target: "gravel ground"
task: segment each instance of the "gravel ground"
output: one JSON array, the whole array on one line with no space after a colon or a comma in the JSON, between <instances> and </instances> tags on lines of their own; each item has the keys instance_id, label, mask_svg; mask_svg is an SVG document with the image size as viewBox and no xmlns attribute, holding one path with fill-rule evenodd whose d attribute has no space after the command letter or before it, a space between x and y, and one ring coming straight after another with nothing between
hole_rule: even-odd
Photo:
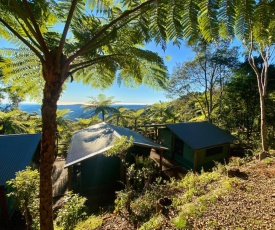
<instances>
[{"instance_id":1,"label":"gravel ground","mask_svg":"<svg viewBox=\"0 0 275 230\"><path fill-rule=\"evenodd\" d=\"M214 204L210 205L201 217L189 221L192 223L192 229L275 229L275 163L268 165L261 162L256 163L249 166L241 168L241 172L247 175L247 179L242 180L241 186L236 188L226 195L222 197Z\"/></svg>"}]
</instances>

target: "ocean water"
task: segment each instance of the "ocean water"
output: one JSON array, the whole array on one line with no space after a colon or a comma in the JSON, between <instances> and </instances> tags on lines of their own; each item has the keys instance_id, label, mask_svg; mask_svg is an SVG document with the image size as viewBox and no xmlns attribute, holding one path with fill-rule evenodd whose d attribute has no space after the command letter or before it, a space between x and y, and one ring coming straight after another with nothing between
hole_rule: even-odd
<instances>
[{"instance_id":1,"label":"ocean water","mask_svg":"<svg viewBox=\"0 0 275 230\"><path fill-rule=\"evenodd\" d=\"M70 109L71 112L66 115L66 117L67 119L76 120L76 118L88 118L92 116L92 111L85 112L82 104L73 104L71 105L58 105L58 109L60 110L65 109ZM24 111L28 113L36 113L39 115L41 115L41 105L37 104L20 104L19 106L20 110ZM146 105L132 104L116 104L111 106L116 107L114 108L123 107L129 109L138 110L143 108L147 106Z\"/></svg>"}]
</instances>

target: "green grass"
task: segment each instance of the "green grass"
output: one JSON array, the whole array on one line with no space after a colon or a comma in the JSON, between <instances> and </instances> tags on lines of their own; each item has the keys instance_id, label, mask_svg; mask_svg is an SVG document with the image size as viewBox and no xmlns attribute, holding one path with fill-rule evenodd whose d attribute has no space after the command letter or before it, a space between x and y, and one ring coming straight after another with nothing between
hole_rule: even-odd
<instances>
[{"instance_id":1,"label":"green grass","mask_svg":"<svg viewBox=\"0 0 275 230\"><path fill-rule=\"evenodd\" d=\"M75 228L75 230L92 230L97 228L101 226L103 222L103 219L97 216L91 215L93 216L91 216L87 219L84 221L79 223Z\"/></svg>"}]
</instances>

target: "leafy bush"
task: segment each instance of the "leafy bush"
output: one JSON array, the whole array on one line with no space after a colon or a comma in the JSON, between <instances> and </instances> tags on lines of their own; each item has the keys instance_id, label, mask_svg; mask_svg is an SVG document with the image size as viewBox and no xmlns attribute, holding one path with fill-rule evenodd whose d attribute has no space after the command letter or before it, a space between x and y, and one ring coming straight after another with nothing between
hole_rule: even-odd
<instances>
[{"instance_id":1,"label":"leafy bush","mask_svg":"<svg viewBox=\"0 0 275 230\"><path fill-rule=\"evenodd\" d=\"M138 156L134 159L136 163L131 165L127 168L126 175L126 186L124 190L117 192L117 197L115 201L115 213L118 213L123 216L129 216L130 220L135 223L140 222L147 221L154 212L157 199L158 199L158 195L161 196L161 179L156 179L157 172L158 172L156 167L151 160L142 156Z\"/></svg>"},{"instance_id":2,"label":"leafy bush","mask_svg":"<svg viewBox=\"0 0 275 230\"><path fill-rule=\"evenodd\" d=\"M24 170L20 171L16 173L16 178L6 182L10 187L11 185L12 191L6 196L15 198L15 203L18 208L23 214L25 218L27 229L39 229L39 172L36 170L32 170L29 166Z\"/></svg>"},{"instance_id":3,"label":"leafy bush","mask_svg":"<svg viewBox=\"0 0 275 230\"><path fill-rule=\"evenodd\" d=\"M73 194L72 192L68 192L65 197L63 206L58 212L56 220L56 225L61 227L65 230L71 230L81 221L85 219L87 215L85 211L86 208L84 204L86 200L86 198L81 196L77 194Z\"/></svg>"}]
</instances>

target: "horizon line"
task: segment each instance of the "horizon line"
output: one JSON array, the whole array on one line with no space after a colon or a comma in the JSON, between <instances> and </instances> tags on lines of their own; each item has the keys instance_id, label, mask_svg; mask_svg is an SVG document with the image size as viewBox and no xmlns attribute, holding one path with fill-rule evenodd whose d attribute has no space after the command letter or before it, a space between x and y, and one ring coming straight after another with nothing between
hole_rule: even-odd
<instances>
[{"instance_id":1,"label":"horizon line","mask_svg":"<svg viewBox=\"0 0 275 230\"><path fill-rule=\"evenodd\" d=\"M143 103L145 102L141 103L136 102L130 103L132 102L116 102L118 103L113 103L113 105L151 105L154 103ZM78 104L85 105L89 105L89 103L85 102L57 102L57 105L74 105ZM31 102L23 102L19 103L19 104L40 105L41 105L41 103Z\"/></svg>"}]
</instances>

